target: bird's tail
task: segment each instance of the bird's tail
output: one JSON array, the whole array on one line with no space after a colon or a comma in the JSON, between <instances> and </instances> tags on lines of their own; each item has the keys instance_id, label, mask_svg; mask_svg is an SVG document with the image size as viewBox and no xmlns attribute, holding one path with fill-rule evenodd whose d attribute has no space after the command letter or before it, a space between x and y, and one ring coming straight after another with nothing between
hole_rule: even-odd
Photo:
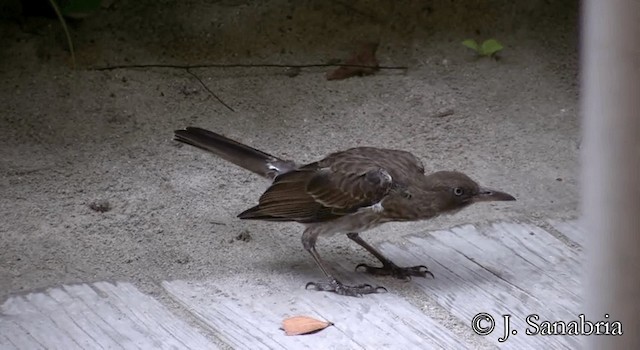
<instances>
[{"instance_id":1,"label":"bird's tail","mask_svg":"<svg viewBox=\"0 0 640 350\"><path fill-rule=\"evenodd\" d=\"M264 177L271 179L278 175L292 170L296 168L295 163L274 156L238 142L216 133L197 127L188 127L185 129L175 131L174 139L181 142L209 151L230 162Z\"/></svg>"}]
</instances>

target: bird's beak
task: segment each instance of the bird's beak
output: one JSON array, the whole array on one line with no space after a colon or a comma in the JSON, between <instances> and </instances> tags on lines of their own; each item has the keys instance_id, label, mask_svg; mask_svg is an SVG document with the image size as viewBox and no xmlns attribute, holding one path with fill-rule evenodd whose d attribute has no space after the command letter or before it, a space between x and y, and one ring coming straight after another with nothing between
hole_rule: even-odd
<instances>
[{"instance_id":1,"label":"bird's beak","mask_svg":"<svg viewBox=\"0 0 640 350\"><path fill-rule=\"evenodd\" d=\"M514 201L517 199L511 195L507 193L487 188L481 187L477 195L473 199L474 202L491 201Z\"/></svg>"}]
</instances>

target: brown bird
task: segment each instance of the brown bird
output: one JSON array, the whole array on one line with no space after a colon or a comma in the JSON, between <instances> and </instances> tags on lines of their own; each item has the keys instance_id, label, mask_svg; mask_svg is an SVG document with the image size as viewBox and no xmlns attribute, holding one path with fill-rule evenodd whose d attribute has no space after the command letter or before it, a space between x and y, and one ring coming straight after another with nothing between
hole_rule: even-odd
<instances>
[{"instance_id":1,"label":"brown bird","mask_svg":"<svg viewBox=\"0 0 640 350\"><path fill-rule=\"evenodd\" d=\"M262 194L257 205L239 214L238 218L271 221L291 221L303 223L306 227L302 235L302 243L326 277L328 281L308 283L306 287L352 296L379 292L386 289L365 284L353 286L343 284L330 273L316 249L316 241L319 236L343 233L373 255L382 263L381 268L360 263L355 269L363 268L368 274L387 275L402 279L409 279L413 276L425 277L432 274L424 265L409 267L399 267L360 237L359 233L388 222L413 221L429 219L441 214L456 212L473 203L488 201L514 201L514 197L506 193L482 187L464 174L452 171L441 171L426 175L421 161L407 151L366 147L358 147L331 154L321 160L304 165L298 165L292 161L282 159L237 142L216 133L196 127L175 131L175 140L207 150L239 166L272 180L271 186Z\"/></svg>"}]
</instances>

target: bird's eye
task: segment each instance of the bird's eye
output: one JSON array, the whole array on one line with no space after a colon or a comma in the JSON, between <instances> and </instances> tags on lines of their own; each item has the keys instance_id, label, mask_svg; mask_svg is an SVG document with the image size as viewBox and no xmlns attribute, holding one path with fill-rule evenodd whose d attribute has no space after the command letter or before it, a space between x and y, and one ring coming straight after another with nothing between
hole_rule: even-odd
<instances>
[{"instance_id":1,"label":"bird's eye","mask_svg":"<svg viewBox=\"0 0 640 350\"><path fill-rule=\"evenodd\" d=\"M464 194L464 190L461 188L454 188L454 190L453 191L456 196L460 196Z\"/></svg>"}]
</instances>

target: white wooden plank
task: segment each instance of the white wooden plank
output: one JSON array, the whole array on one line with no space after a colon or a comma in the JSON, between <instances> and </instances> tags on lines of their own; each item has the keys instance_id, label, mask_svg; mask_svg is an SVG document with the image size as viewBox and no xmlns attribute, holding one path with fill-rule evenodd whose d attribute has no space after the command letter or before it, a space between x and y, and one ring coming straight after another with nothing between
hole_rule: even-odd
<instances>
[{"instance_id":1,"label":"white wooden plank","mask_svg":"<svg viewBox=\"0 0 640 350\"><path fill-rule=\"evenodd\" d=\"M70 295L83 303L94 312L94 317L99 318L105 322L108 327L113 327L113 332L106 331L104 335L108 335L115 340L122 348L129 349L141 349L152 348L158 345L155 340L149 338L145 328L139 325L126 314L116 307L107 299L97 294L95 290L88 285L65 286L65 288ZM131 302L136 303L134 296ZM104 329L109 330L106 326Z\"/></svg>"},{"instance_id":2,"label":"white wooden plank","mask_svg":"<svg viewBox=\"0 0 640 350\"><path fill-rule=\"evenodd\" d=\"M509 337L508 343L500 343L496 340L503 335L500 321L495 333L486 338L498 345L509 348L576 348L579 344L577 337L533 337L524 335L525 326L524 319L529 314L539 314L542 319L557 320L574 320L578 318L581 298L580 268L581 260L579 253L567 246L545 231L532 225L503 223L494 225L480 230L471 225L409 237L407 244L402 246L386 243L382 244L382 250L399 264L407 265L426 264L435 275L435 279L414 278L412 282L417 284L443 307L449 310L462 321L470 323L473 316L480 312L488 312L497 318L504 314L512 314L512 329L518 329L520 334Z\"/></svg>"},{"instance_id":3,"label":"white wooden plank","mask_svg":"<svg viewBox=\"0 0 640 350\"><path fill-rule=\"evenodd\" d=\"M291 309L305 310L304 306L299 306L296 300L279 293L272 295L264 292L264 287L254 284L238 285L235 281L223 280L217 283L209 282L187 282L183 281L163 282L164 289L180 303L204 322L226 342L236 348L266 349L315 348L316 342L326 338L333 339L348 348L358 348L357 344L352 341L336 328L330 327L322 332L309 337L286 337L279 328L285 315L291 316L295 314ZM324 317L309 310L305 315L324 319ZM228 286L233 286L236 288L224 288ZM249 281L252 276L247 276Z\"/></svg>"},{"instance_id":4,"label":"white wooden plank","mask_svg":"<svg viewBox=\"0 0 640 350\"><path fill-rule=\"evenodd\" d=\"M1 332L7 332L10 330L8 329L0 328L0 349L7 350L17 350L19 349L15 343L5 335ZM42 348L39 346L37 346L37 348Z\"/></svg>"},{"instance_id":5,"label":"white wooden plank","mask_svg":"<svg viewBox=\"0 0 640 350\"><path fill-rule=\"evenodd\" d=\"M547 220L553 227L564 235L572 241L581 246L586 242L585 231L582 225L582 221L578 219L574 220L555 220L551 219Z\"/></svg>"},{"instance_id":6,"label":"white wooden plank","mask_svg":"<svg viewBox=\"0 0 640 350\"><path fill-rule=\"evenodd\" d=\"M193 328L178 319L156 300L146 296L138 291L133 285L126 283L119 283L115 285L105 282L99 282L94 284L95 288L105 293L109 298L110 302L138 324L143 326L147 331L149 337L154 338L156 343L160 343L163 346L155 348L191 349L212 348L210 342Z\"/></svg>"},{"instance_id":7,"label":"white wooden plank","mask_svg":"<svg viewBox=\"0 0 640 350\"><path fill-rule=\"evenodd\" d=\"M74 294L70 294L63 288L56 288L48 291L48 293L60 306L64 311L70 314L78 325L81 325L82 331L86 333L88 337L94 340L98 348L107 349L119 349L123 348L120 344L120 340L121 334L114 327L106 322L99 314L94 311L92 307Z\"/></svg>"},{"instance_id":8,"label":"white wooden plank","mask_svg":"<svg viewBox=\"0 0 640 350\"><path fill-rule=\"evenodd\" d=\"M247 281L261 281L257 283L239 284L236 279L197 282L175 281L162 283L169 294L217 332L221 338L236 348L267 349L370 349L378 348L395 349L415 348L428 349L460 349L471 348L444 327L396 295L390 294L368 295L363 298L342 297L331 293L308 291L300 287L309 278L301 275L292 278L274 275L269 276L247 275ZM336 324L314 335L288 337L279 328L283 319L295 315L306 315L333 322ZM299 286L292 288L292 282Z\"/></svg>"},{"instance_id":9,"label":"white wooden plank","mask_svg":"<svg viewBox=\"0 0 640 350\"><path fill-rule=\"evenodd\" d=\"M95 348L102 348L97 341L92 337L87 334L73 317L73 315L69 314L65 308L61 308L59 303L48 295L43 293L33 293L25 296L30 305L38 309L42 315L52 321L58 334L55 336L60 336L66 341L61 343L60 347L76 348L80 349ZM66 346L65 343L72 343Z\"/></svg>"},{"instance_id":10,"label":"white wooden plank","mask_svg":"<svg viewBox=\"0 0 640 350\"><path fill-rule=\"evenodd\" d=\"M17 322L15 315L3 315L0 318L0 341L1 349L5 349L5 344L7 344L6 349L32 349L36 350L45 349L45 347L24 328Z\"/></svg>"},{"instance_id":11,"label":"white wooden plank","mask_svg":"<svg viewBox=\"0 0 640 350\"><path fill-rule=\"evenodd\" d=\"M219 337L235 348L268 349L359 349L382 348L460 349L486 347L492 344L508 349L575 348L580 345L576 337L533 337L524 335L524 316L535 313L548 320L574 320L580 312L582 257L580 248L569 247L542 229L526 223L500 223L478 229L470 225L408 237L401 243L382 243L381 250L400 265L426 264L436 275L436 279L415 278L410 282L428 294L428 298L462 322L470 325L471 318L479 312L487 312L497 317L498 325L493 335L483 337L466 334L458 329L454 333L393 292L359 298L342 297L333 294L303 290L304 282L320 278L318 271L283 271L286 275L265 271L198 282L175 281L162 283L165 290ZM175 316L154 299L140 292L132 284L100 282L92 285L75 285L9 298L0 309L0 348L5 349L148 349L212 349L216 347L196 330ZM284 317L302 314L333 321L336 325L314 335L287 337L279 328ZM571 222L549 221L552 226L572 239L583 234L578 225ZM504 343L496 342L503 335L501 314L512 314L512 328L521 331ZM385 285L385 279L349 272L344 281ZM333 261L343 269L352 270L354 266L344 261Z\"/></svg>"},{"instance_id":12,"label":"white wooden plank","mask_svg":"<svg viewBox=\"0 0 640 350\"><path fill-rule=\"evenodd\" d=\"M33 293L22 296L11 297L1 306L0 321L0 344L10 344L6 348L32 349L216 349L215 345L183 321L179 319L154 299L142 293L129 283L112 284L101 281L93 286L83 284L51 289L44 293Z\"/></svg>"},{"instance_id":13,"label":"white wooden plank","mask_svg":"<svg viewBox=\"0 0 640 350\"><path fill-rule=\"evenodd\" d=\"M2 313L13 316L9 321L16 323L21 331L25 333L21 336L30 335L38 343L47 348L50 347L57 349L82 349L56 322L53 315L48 314L46 311L39 310L36 304L32 302L32 296L28 295L25 297L14 297L7 301L12 307L8 310ZM13 340L13 334L8 334L9 338ZM13 313L19 309L19 314ZM18 344L20 348L23 345Z\"/></svg>"}]
</instances>

